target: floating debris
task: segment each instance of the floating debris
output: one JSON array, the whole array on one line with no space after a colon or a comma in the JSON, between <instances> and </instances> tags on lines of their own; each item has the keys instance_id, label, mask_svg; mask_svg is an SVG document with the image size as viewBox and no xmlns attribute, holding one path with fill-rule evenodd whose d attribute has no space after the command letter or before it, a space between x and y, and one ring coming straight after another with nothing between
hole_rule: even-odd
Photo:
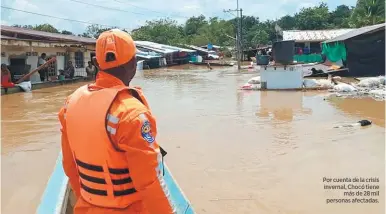
<instances>
[{"instance_id":1,"label":"floating debris","mask_svg":"<svg viewBox=\"0 0 386 214\"><path fill-rule=\"evenodd\" d=\"M352 127L359 126L368 126L372 124L372 121L368 120L361 120L357 122L352 124L348 124L344 125L336 126L334 128Z\"/></svg>"},{"instance_id":2,"label":"floating debris","mask_svg":"<svg viewBox=\"0 0 386 214\"><path fill-rule=\"evenodd\" d=\"M313 89L322 90L327 90L331 92L330 96L333 95L344 98L347 97L371 97L376 100L386 100L386 85L385 87L386 78L383 76L366 78L362 79L357 83L350 83L350 84L342 82L342 78L338 76L332 77L330 76L326 79L303 79L303 89L308 90L306 89L315 90ZM241 90L261 90L261 82L260 75L249 79L241 88Z\"/></svg>"},{"instance_id":3,"label":"floating debris","mask_svg":"<svg viewBox=\"0 0 386 214\"><path fill-rule=\"evenodd\" d=\"M252 84L260 84L261 83L261 79L260 76L256 76L258 77L254 77L250 79L249 79L247 83Z\"/></svg>"}]
</instances>

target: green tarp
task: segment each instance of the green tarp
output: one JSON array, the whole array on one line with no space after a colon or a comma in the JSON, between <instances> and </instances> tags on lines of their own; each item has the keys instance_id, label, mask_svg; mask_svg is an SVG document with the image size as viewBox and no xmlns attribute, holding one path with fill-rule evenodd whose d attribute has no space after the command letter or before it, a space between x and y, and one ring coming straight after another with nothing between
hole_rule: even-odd
<instances>
[{"instance_id":1,"label":"green tarp","mask_svg":"<svg viewBox=\"0 0 386 214\"><path fill-rule=\"evenodd\" d=\"M322 48L322 54L324 54L326 56L328 60L332 62L336 62L340 60L344 60L345 61L347 57L347 54L345 44L341 42L335 42L337 43L333 43L329 44L323 43Z\"/></svg>"},{"instance_id":2,"label":"green tarp","mask_svg":"<svg viewBox=\"0 0 386 214\"><path fill-rule=\"evenodd\" d=\"M322 62L323 60L321 54L311 54L307 55L294 55L294 61L300 62L307 63Z\"/></svg>"}]
</instances>

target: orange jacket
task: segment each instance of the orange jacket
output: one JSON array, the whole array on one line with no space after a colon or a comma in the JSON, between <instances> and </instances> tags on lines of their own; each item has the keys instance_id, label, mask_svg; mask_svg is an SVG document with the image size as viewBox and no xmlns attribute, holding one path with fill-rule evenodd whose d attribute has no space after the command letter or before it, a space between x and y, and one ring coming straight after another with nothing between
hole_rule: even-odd
<instances>
[{"instance_id":1,"label":"orange jacket","mask_svg":"<svg viewBox=\"0 0 386 214\"><path fill-rule=\"evenodd\" d=\"M162 159L160 148L155 140L157 132L156 122L140 89L126 90L122 82L116 78L104 72L100 72L95 83L78 90L67 99L66 104L60 111L59 118L62 125L62 141L63 163L64 170L78 199L75 209L75 213L134 213L165 214L174 213L174 209L170 201L168 191L165 185L160 167ZM88 170L84 163L91 165L98 165L104 172ZM115 168L126 169L124 175L116 175L108 168ZM106 184L90 182L90 176L104 180ZM89 188L104 191L101 195L91 194ZM117 196L122 189L130 193L123 196Z\"/></svg>"}]
</instances>

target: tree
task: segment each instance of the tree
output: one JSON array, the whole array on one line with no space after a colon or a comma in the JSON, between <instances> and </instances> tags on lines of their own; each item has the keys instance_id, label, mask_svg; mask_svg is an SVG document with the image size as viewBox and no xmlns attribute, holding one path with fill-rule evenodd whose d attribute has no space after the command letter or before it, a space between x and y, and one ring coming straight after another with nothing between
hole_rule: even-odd
<instances>
[{"instance_id":1,"label":"tree","mask_svg":"<svg viewBox=\"0 0 386 214\"><path fill-rule=\"evenodd\" d=\"M39 25L34 25L36 26L28 25L13 25L11 26L15 27L30 29L40 31L48 32L53 33L59 33L59 31L54 27L50 24L41 24Z\"/></svg>"},{"instance_id":2,"label":"tree","mask_svg":"<svg viewBox=\"0 0 386 214\"><path fill-rule=\"evenodd\" d=\"M95 24L91 25L89 25L86 30L86 32L84 32L82 36L84 37L93 38L97 39L101 33L102 33L111 29L117 28L118 27L108 28L104 28L103 26Z\"/></svg>"},{"instance_id":3,"label":"tree","mask_svg":"<svg viewBox=\"0 0 386 214\"><path fill-rule=\"evenodd\" d=\"M60 32L62 33L60 34L71 35L75 35L71 32L66 30L64 30Z\"/></svg>"},{"instance_id":4,"label":"tree","mask_svg":"<svg viewBox=\"0 0 386 214\"><path fill-rule=\"evenodd\" d=\"M188 19L185 24L184 31L185 35L189 36L197 34L200 28L208 24L208 23L206 20L205 16L201 15L197 17L194 17L194 16Z\"/></svg>"},{"instance_id":5,"label":"tree","mask_svg":"<svg viewBox=\"0 0 386 214\"><path fill-rule=\"evenodd\" d=\"M42 25L37 25L32 28L35 30L47 32L54 33L59 33L59 31L54 27L50 24L40 24Z\"/></svg>"},{"instance_id":6,"label":"tree","mask_svg":"<svg viewBox=\"0 0 386 214\"><path fill-rule=\"evenodd\" d=\"M275 28L276 24L284 30L290 30L294 29L305 30L311 30L341 28L354 27L360 27L385 22L384 14L385 10L384 0L357 0L357 7L349 7L345 5L339 5L330 13L326 3L320 3L318 6L302 8L298 14L284 16L276 21L270 20L260 21L258 17L252 16L244 16L242 19L242 42L243 48L253 47L259 44L269 44L282 38L276 33ZM201 46L210 43L222 46L234 46L235 42L234 38L237 32L237 28L239 19L235 18L229 20L225 20L215 17L206 18L204 15L190 17L182 26L172 19L161 19L148 21L142 26L132 31L131 33L134 40L143 40L172 45L191 44ZM69 35L75 35L71 32L65 30L59 31L50 24L35 25L13 25L19 27ZM78 36L93 38L98 38L101 33L110 29L97 25L90 25L83 34L78 34Z\"/></svg>"},{"instance_id":7,"label":"tree","mask_svg":"<svg viewBox=\"0 0 386 214\"><path fill-rule=\"evenodd\" d=\"M277 24L284 30L291 30L296 28L296 20L293 16L287 15L282 17L277 21Z\"/></svg>"},{"instance_id":8,"label":"tree","mask_svg":"<svg viewBox=\"0 0 386 214\"><path fill-rule=\"evenodd\" d=\"M181 34L181 30L180 26L178 26L176 21L169 19L158 19L160 20L147 21L145 25L137 29L132 31L132 36L134 40L145 40L154 42L159 43L171 45L176 45L182 42L183 35Z\"/></svg>"},{"instance_id":9,"label":"tree","mask_svg":"<svg viewBox=\"0 0 386 214\"><path fill-rule=\"evenodd\" d=\"M233 36L234 28L234 26L230 22L220 19L216 17L212 17L211 19L210 17L208 24L203 26L199 29L198 34L192 37L192 44L199 45L205 45L209 43L216 44L216 45L225 46L232 45L235 43L232 38L231 40L228 36Z\"/></svg>"},{"instance_id":10,"label":"tree","mask_svg":"<svg viewBox=\"0 0 386 214\"><path fill-rule=\"evenodd\" d=\"M352 11L353 10L349 7L345 5L339 5L334 11L330 13L329 22L333 24L335 28L348 28L349 26L349 21Z\"/></svg>"},{"instance_id":11,"label":"tree","mask_svg":"<svg viewBox=\"0 0 386 214\"><path fill-rule=\"evenodd\" d=\"M268 39L269 43L271 43L275 41L280 40L282 39L280 35L277 34L275 28L276 22L271 20L268 20L260 24L260 26L261 30L265 31L268 35Z\"/></svg>"},{"instance_id":12,"label":"tree","mask_svg":"<svg viewBox=\"0 0 386 214\"><path fill-rule=\"evenodd\" d=\"M368 25L372 25L385 22L385 1L383 0L358 0L355 8L350 19L350 22L351 26L356 27L360 27Z\"/></svg>"},{"instance_id":13,"label":"tree","mask_svg":"<svg viewBox=\"0 0 386 214\"><path fill-rule=\"evenodd\" d=\"M298 29L303 30L311 30L326 29L332 27L329 23L329 15L328 7L326 3L322 3L318 6L306 8L302 8L300 12L296 14L295 15L296 24Z\"/></svg>"},{"instance_id":14,"label":"tree","mask_svg":"<svg viewBox=\"0 0 386 214\"><path fill-rule=\"evenodd\" d=\"M264 44L268 44L269 42L269 34L264 30L260 29L256 29L253 33L254 36L252 37L250 47L256 47L256 45Z\"/></svg>"}]
</instances>

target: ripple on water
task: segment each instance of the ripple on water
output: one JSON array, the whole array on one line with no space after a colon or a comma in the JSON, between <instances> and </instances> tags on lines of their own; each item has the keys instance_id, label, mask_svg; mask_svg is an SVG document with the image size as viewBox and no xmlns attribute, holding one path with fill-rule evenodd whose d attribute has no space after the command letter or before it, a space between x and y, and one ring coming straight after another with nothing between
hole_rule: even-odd
<instances>
[{"instance_id":1,"label":"ripple on water","mask_svg":"<svg viewBox=\"0 0 386 214\"><path fill-rule=\"evenodd\" d=\"M204 210L208 213L240 213L241 208L243 213L311 213L315 214L334 213L375 213L382 204L364 205L358 204L354 210L343 206L334 210L322 203L325 199L325 193L321 187L320 180L323 176L342 176L355 174L364 177L375 176L384 177L384 103L371 100L345 99L324 99L325 93L256 91L250 92L236 90L255 74L247 73L240 74L232 68L223 68L211 70L200 68L189 72L190 66L181 68L146 71L138 73L132 84L141 86L157 119L158 133L157 140L169 152L166 160L178 182L193 203L196 210ZM5 213L26 213L36 209L45 185L54 165L60 145L60 126L56 115L69 94L84 83L61 87L48 88L27 93L2 96L2 161L5 166L3 170L2 208ZM368 128L350 129L333 129L336 124L346 123L367 118L373 120L374 124ZM21 200L31 202L23 207L19 206ZM247 198L254 199L247 202L242 200ZM34 192L25 191L32 188Z\"/></svg>"}]
</instances>

